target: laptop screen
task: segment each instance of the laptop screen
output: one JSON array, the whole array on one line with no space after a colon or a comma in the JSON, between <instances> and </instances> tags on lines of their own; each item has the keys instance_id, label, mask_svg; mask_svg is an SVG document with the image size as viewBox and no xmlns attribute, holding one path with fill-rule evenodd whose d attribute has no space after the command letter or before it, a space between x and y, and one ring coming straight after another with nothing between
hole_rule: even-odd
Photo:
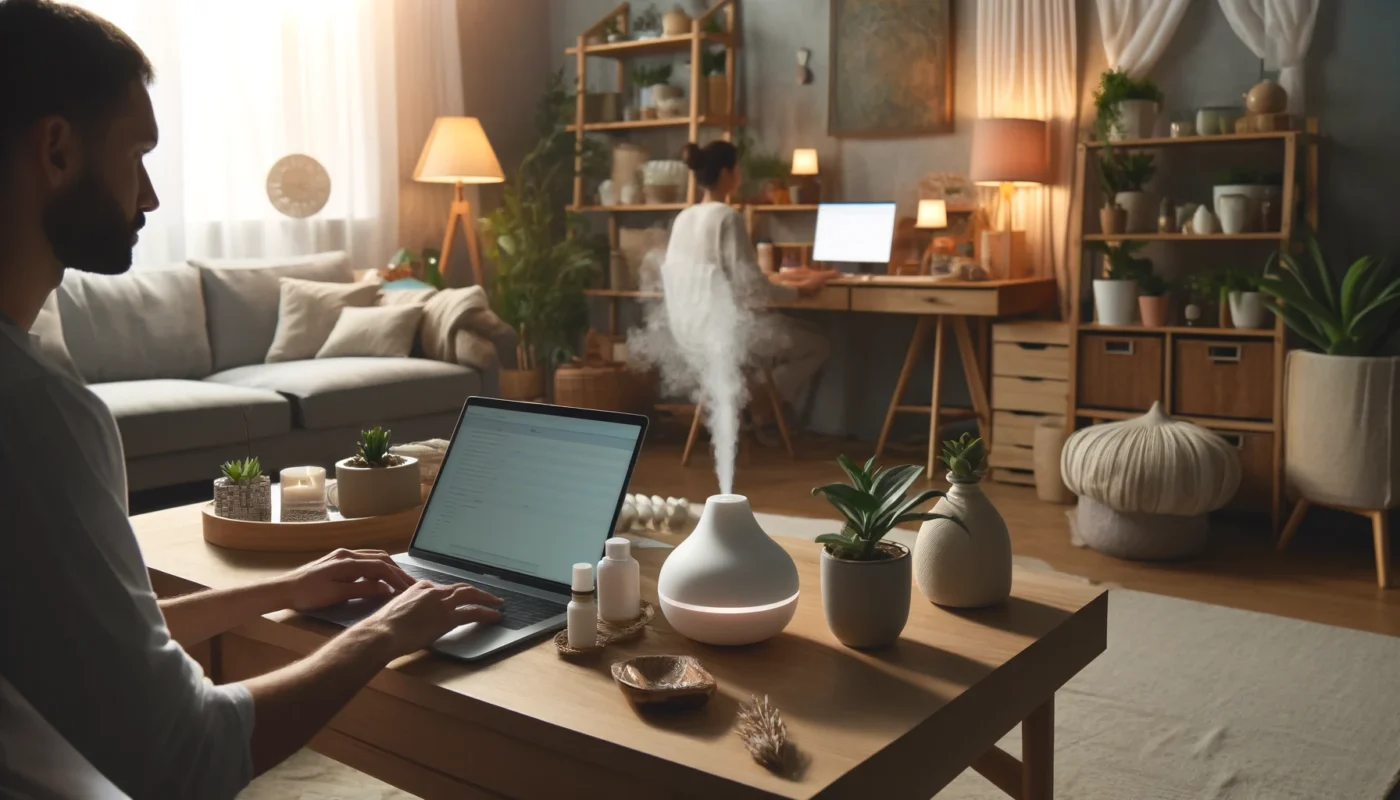
<instances>
[{"instance_id":1,"label":"laptop screen","mask_svg":"<svg viewBox=\"0 0 1400 800\"><path fill-rule=\"evenodd\" d=\"M609 536L645 426L645 417L475 399L467 404L412 543L414 549L568 585L573 563L597 561Z\"/></svg>"},{"instance_id":2,"label":"laptop screen","mask_svg":"<svg viewBox=\"0 0 1400 800\"><path fill-rule=\"evenodd\" d=\"M812 259L819 262L840 263L887 263L890 258L896 223L896 203L871 202L867 203L823 203L818 207Z\"/></svg>"}]
</instances>

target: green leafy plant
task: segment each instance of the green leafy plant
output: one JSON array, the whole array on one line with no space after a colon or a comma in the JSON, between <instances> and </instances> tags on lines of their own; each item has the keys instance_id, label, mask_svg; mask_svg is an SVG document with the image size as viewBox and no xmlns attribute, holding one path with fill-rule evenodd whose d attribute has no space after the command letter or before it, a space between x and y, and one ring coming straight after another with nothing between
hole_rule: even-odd
<instances>
[{"instance_id":1,"label":"green leafy plant","mask_svg":"<svg viewBox=\"0 0 1400 800\"><path fill-rule=\"evenodd\" d=\"M1094 103L1096 111L1095 130L1098 139L1107 143L1109 131L1122 120L1118 105L1122 100L1150 100L1160 104L1164 100L1164 95L1154 82L1147 78L1133 79L1120 69L1103 72L1099 85L1094 92Z\"/></svg>"},{"instance_id":2,"label":"green leafy plant","mask_svg":"<svg viewBox=\"0 0 1400 800\"><path fill-rule=\"evenodd\" d=\"M378 468L398 465L404 462L402 458L389 452L391 445L391 432L377 426L370 430L362 431L360 440L357 444L357 456L350 460L350 466Z\"/></svg>"},{"instance_id":3,"label":"green leafy plant","mask_svg":"<svg viewBox=\"0 0 1400 800\"><path fill-rule=\"evenodd\" d=\"M221 465L220 473L232 483L240 485L250 483L263 475L258 458L252 457L244 459L229 461Z\"/></svg>"},{"instance_id":4,"label":"green leafy plant","mask_svg":"<svg viewBox=\"0 0 1400 800\"><path fill-rule=\"evenodd\" d=\"M1258 287L1267 296L1264 303L1294 331L1326 354L1342 356L1375 356L1395 328L1396 314L1400 309L1400 280L1386 261L1364 256L1353 262L1339 282L1328 267L1312 232L1305 232L1307 258L1301 260L1288 253L1274 254Z\"/></svg>"},{"instance_id":5,"label":"green leafy plant","mask_svg":"<svg viewBox=\"0 0 1400 800\"><path fill-rule=\"evenodd\" d=\"M619 22L617 17L609 17L604 23L600 30L600 35L606 39L621 32Z\"/></svg>"},{"instance_id":6,"label":"green leafy plant","mask_svg":"<svg viewBox=\"0 0 1400 800\"><path fill-rule=\"evenodd\" d=\"M726 71L726 51L722 48L704 50L701 55L701 71L704 76L724 75Z\"/></svg>"},{"instance_id":7,"label":"green leafy plant","mask_svg":"<svg viewBox=\"0 0 1400 800\"><path fill-rule=\"evenodd\" d=\"M1235 291L1258 291L1260 282L1260 277L1242 269L1230 267L1216 270L1206 270L1193 274L1188 280L1188 287L1199 294L1223 306L1228 302L1228 295Z\"/></svg>"},{"instance_id":8,"label":"green leafy plant","mask_svg":"<svg viewBox=\"0 0 1400 800\"><path fill-rule=\"evenodd\" d=\"M850 484L834 483L814 488L811 494L824 496L845 518L845 523L840 533L823 534L816 539L832 556L857 561L870 561L892 557L892 553L879 547L881 540L891 530L902 523L935 519L947 519L966 529L962 521L956 516L914 511L920 506L933 499L944 496L942 492L926 490L911 498L905 494L923 472L922 466L910 465L875 469L873 457L861 468L842 454L837 461L850 480Z\"/></svg>"},{"instance_id":9,"label":"green leafy plant","mask_svg":"<svg viewBox=\"0 0 1400 800\"><path fill-rule=\"evenodd\" d=\"M978 481L985 473L987 468L987 451L983 440L965 432L957 439L944 441L940 459L948 468L952 478L961 481Z\"/></svg>"},{"instance_id":10,"label":"green leafy plant","mask_svg":"<svg viewBox=\"0 0 1400 800\"><path fill-rule=\"evenodd\" d=\"M554 72L535 113L537 141L521 162L515 177L505 185L499 207L481 221L485 250L496 266L492 284L492 304L497 313L520 333L520 344L529 352L572 353L588 321L585 290L600 271L602 256L598 235L591 235L585 220L576 212L560 210L571 200L575 153L581 156L585 181L597 181L607 169L608 151L598 142L586 137L581 150L577 149L575 135L564 128L575 96L564 88L562 72Z\"/></svg>"},{"instance_id":11,"label":"green leafy plant","mask_svg":"<svg viewBox=\"0 0 1400 800\"><path fill-rule=\"evenodd\" d=\"M1174 288L1174 284L1170 281L1149 270L1142 273L1138 276L1139 295L1150 297L1159 297L1166 294Z\"/></svg>"},{"instance_id":12,"label":"green leafy plant","mask_svg":"<svg viewBox=\"0 0 1400 800\"><path fill-rule=\"evenodd\" d=\"M1134 255L1147 245L1146 241L1128 240L1115 245L1105 242L1097 241L1085 242L1084 246L1089 251L1103 254L1107 260L1105 275L1107 280L1140 280L1143 275L1151 272L1152 260Z\"/></svg>"},{"instance_id":13,"label":"green leafy plant","mask_svg":"<svg viewBox=\"0 0 1400 800\"><path fill-rule=\"evenodd\" d=\"M668 83L672 77L673 65L669 64L650 65L640 64L633 67L630 72L630 77L634 86L644 88Z\"/></svg>"},{"instance_id":14,"label":"green leafy plant","mask_svg":"<svg viewBox=\"0 0 1400 800\"><path fill-rule=\"evenodd\" d=\"M1101 181L1110 198L1118 192L1131 191L1142 191L1144 187L1155 175L1154 155L1149 152L1127 152L1120 150L1114 150L1103 154L1100 161Z\"/></svg>"},{"instance_id":15,"label":"green leafy plant","mask_svg":"<svg viewBox=\"0 0 1400 800\"><path fill-rule=\"evenodd\" d=\"M632 30L639 33L650 33L655 32L659 33L662 29L662 16L653 3L632 17Z\"/></svg>"},{"instance_id":16,"label":"green leafy plant","mask_svg":"<svg viewBox=\"0 0 1400 800\"><path fill-rule=\"evenodd\" d=\"M1258 185L1261 181L1261 174L1256 170L1244 167L1232 167L1217 176L1214 185Z\"/></svg>"}]
</instances>

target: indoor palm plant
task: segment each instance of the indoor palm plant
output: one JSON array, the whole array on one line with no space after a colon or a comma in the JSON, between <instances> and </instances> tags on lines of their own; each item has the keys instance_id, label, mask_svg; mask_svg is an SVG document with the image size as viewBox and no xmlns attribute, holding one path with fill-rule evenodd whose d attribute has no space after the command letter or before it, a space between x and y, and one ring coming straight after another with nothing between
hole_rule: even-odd
<instances>
[{"instance_id":1,"label":"indoor palm plant","mask_svg":"<svg viewBox=\"0 0 1400 800\"><path fill-rule=\"evenodd\" d=\"M343 517L350 518L377 516L395 513L421 504L420 465L416 459L391 453L391 432L377 426L371 430L363 431L357 444L357 454L336 463L337 486L336 491L338 509Z\"/></svg>"},{"instance_id":2,"label":"indoor palm plant","mask_svg":"<svg viewBox=\"0 0 1400 800\"><path fill-rule=\"evenodd\" d=\"M1342 275L1329 270L1315 237L1306 233L1306 255L1300 259L1287 252L1274 256L1259 286L1269 307L1290 329L1320 351L1295 350L1288 353L1286 375L1285 469L1287 481L1308 501L1368 510L1388 509L1400 502L1400 418L1394 398L1400 397L1400 358L1386 355L1388 341L1396 329L1400 307L1400 278L1388 263L1368 256L1357 259Z\"/></svg>"},{"instance_id":3,"label":"indoor palm plant","mask_svg":"<svg viewBox=\"0 0 1400 800\"><path fill-rule=\"evenodd\" d=\"M851 483L834 483L814 488L812 494L824 496L845 518L841 532L820 535L816 541L822 545L821 573L823 604L829 626L840 642L854 648L886 645L896 640L907 622L911 588L910 550L903 545L883 539L894 527L908 522L943 519L960 526L962 522L954 516L916 511L932 499L943 497L943 492L926 490L911 497L906 494L922 473L924 468L910 464L887 469L875 467L873 458L860 467L842 454L837 461Z\"/></svg>"},{"instance_id":4,"label":"indoor palm plant","mask_svg":"<svg viewBox=\"0 0 1400 800\"><path fill-rule=\"evenodd\" d=\"M1099 85L1093 94L1096 113L1095 130L1099 140L1110 142L1152 137L1160 104L1164 98L1161 90L1148 78L1134 79L1120 68L1103 72Z\"/></svg>"},{"instance_id":5,"label":"indoor palm plant","mask_svg":"<svg viewBox=\"0 0 1400 800\"><path fill-rule=\"evenodd\" d=\"M220 517L237 520L267 522L271 520L271 501L270 478L262 473L259 459L251 457L224 463L220 468L221 476L214 481L214 494L215 514Z\"/></svg>"},{"instance_id":6,"label":"indoor palm plant","mask_svg":"<svg viewBox=\"0 0 1400 800\"><path fill-rule=\"evenodd\" d=\"M1137 302L1139 277L1152 271L1152 261L1135 255L1147 244L1143 241L1128 240L1115 244L1097 241L1085 242L1085 249L1103 255L1105 261L1104 278L1094 278L1093 289L1097 323L1104 325L1122 326L1133 324Z\"/></svg>"},{"instance_id":7,"label":"indoor palm plant","mask_svg":"<svg viewBox=\"0 0 1400 800\"><path fill-rule=\"evenodd\" d=\"M1009 535L1005 521L979 486L987 465L987 448L982 440L965 433L957 439L945 441L941 459L948 468L947 479L951 486L947 494L935 505L930 519L921 526L914 550L914 574L921 593L935 604L962 608L992 605L1003 601L1009 596L1011 584L1011 552ZM949 517L960 520L959 525L950 524Z\"/></svg>"}]
</instances>

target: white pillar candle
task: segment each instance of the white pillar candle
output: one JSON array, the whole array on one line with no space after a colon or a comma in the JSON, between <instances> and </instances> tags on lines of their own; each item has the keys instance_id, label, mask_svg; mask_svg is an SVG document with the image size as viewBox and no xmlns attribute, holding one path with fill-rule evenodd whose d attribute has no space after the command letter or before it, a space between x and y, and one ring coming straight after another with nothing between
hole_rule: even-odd
<instances>
[{"instance_id":1,"label":"white pillar candle","mask_svg":"<svg viewBox=\"0 0 1400 800\"><path fill-rule=\"evenodd\" d=\"M326 469L314 466L284 468L280 473L281 497L281 521L310 521L326 519Z\"/></svg>"}]
</instances>

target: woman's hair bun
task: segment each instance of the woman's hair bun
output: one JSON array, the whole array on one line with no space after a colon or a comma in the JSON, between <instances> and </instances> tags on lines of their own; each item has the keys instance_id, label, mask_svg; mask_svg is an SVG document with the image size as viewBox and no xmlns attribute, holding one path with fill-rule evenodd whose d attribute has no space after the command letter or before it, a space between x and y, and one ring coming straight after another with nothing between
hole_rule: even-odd
<instances>
[{"instance_id":1,"label":"woman's hair bun","mask_svg":"<svg viewBox=\"0 0 1400 800\"><path fill-rule=\"evenodd\" d=\"M681 158L688 168L694 170L698 170L704 165L704 152L702 148L694 143L688 143L684 145L681 154Z\"/></svg>"}]
</instances>

